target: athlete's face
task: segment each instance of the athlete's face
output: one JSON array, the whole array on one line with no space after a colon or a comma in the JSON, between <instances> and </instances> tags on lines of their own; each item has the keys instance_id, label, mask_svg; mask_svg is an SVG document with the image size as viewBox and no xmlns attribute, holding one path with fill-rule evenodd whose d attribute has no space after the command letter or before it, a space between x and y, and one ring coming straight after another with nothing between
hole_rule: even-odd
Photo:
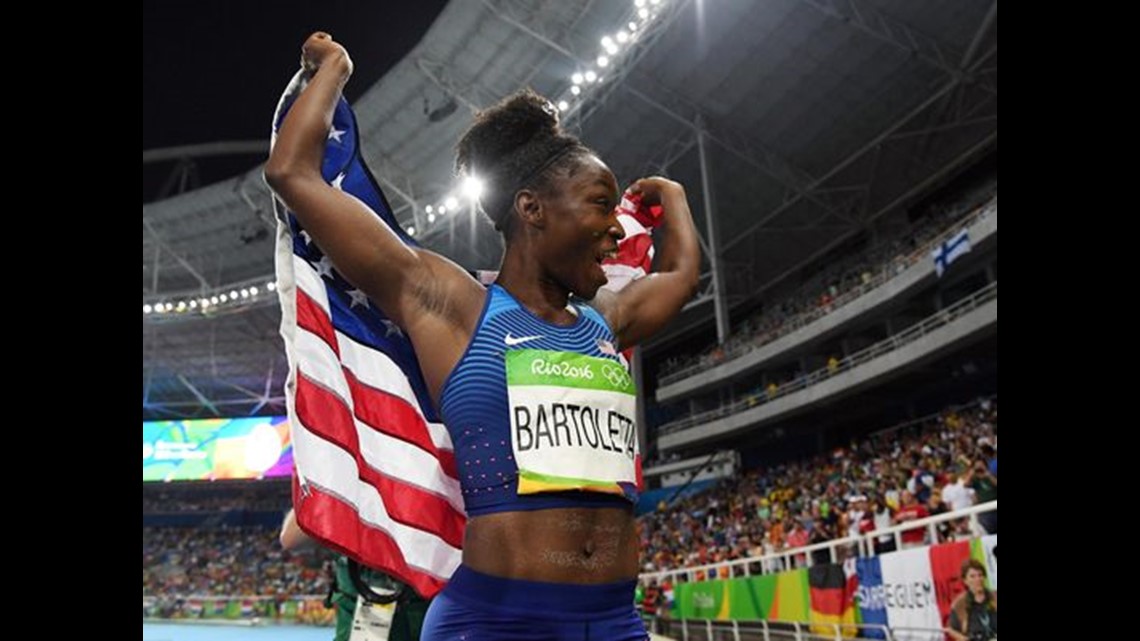
<instances>
[{"instance_id":1,"label":"athlete's face","mask_svg":"<svg viewBox=\"0 0 1140 641\"><path fill-rule=\"evenodd\" d=\"M616 178L604 163L595 156L589 155L579 161L578 166L559 180L550 194L543 198L546 227L541 258L547 271L561 284L582 298L592 299L599 288L608 281L600 265L605 258L616 254L618 241L625 235L614 211L618 203L618 190Z\"/></svg>"}]
</instances>

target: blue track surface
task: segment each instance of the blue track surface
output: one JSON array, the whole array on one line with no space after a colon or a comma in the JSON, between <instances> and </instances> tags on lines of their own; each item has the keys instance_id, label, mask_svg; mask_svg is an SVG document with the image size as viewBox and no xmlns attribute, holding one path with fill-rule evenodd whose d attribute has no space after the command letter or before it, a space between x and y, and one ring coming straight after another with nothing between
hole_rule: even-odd
<instances>
[{"instance_id":1,"label":"blue track surface","mask_svg":"<svg viewBox=\"0 0 1140 641\"><path fill-rule=\"evenodd\" d=\"M331 641L335 630L331 627L288 625L242 626L151 623L143 623L143 641L327 641Z\"/></svg>"}]
</instances>

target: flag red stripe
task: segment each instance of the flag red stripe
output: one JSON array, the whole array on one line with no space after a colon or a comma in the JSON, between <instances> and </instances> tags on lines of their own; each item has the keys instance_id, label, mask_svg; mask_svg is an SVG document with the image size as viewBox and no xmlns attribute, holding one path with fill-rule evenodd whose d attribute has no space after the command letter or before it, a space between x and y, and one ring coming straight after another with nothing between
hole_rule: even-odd
<instances>
[{"instance_id":1,"label":"flag red stripe","mask_svg":"<svg viewBox=\"0 0 1140 641\"><path fill-rule=\"evenodd\" d=\"M325 494L320 488L310 485L307 496L295 490L294 497L298 522L304 531L324 545L358 560L367 559L369 567L397 576L410 585L422 596L430 598L441 590L447 577L435 577L421 569L409 566L397 543L387 532L361 523L358 514L352 507L333 496ZM358 523L357 527L344 527L350 523Z\"/></svg>"},{"instance_id":2,"label":"flag red stripe","mask_svg":"<svg viewBox=\"0 0 1140 641\"><path fill-rule=\"evenodd\" d=\"M357 417L376 430L407 442L428 452L438 459L445 473L453 478L459 478L453 452L436 446L421 414L408 400L367 385L359 381L349 368L341 365L351 392ZM310 297L298 288L297 301L297 312L298 326L319 337L339 355L335 333L331 320L325 311Z\"/></svg>"},{"instance_id":3,"label":"flag red stripe","mask_svg":"<svg viewBox=\"0 0 1140 641\"><path fill-rule=\"evenodd\" d=\"M297 326L310 332L323 340L339 358L340 354L333 326L327 312L315 301L299 287L296 287L296 310Z\"/></svg>"},{"instance_id":4,"label":"flag red stripe","mask_svg":"<svg viewBox=\"0 0 1140 641\"><path fill-rule=\"evenodd\" d=\"M372 387L358 380L349 368L345 368L344 372L352 395L356 415L363 422L375 430L404 441L428 452L437 458L444 472L452 478L458 478L454 452L437 448L432 441L426 425L418 411L402 398Z\"/></svg>"},{"instance_id":5,"label":"flag red stripe","mask_svg":"<svg viewBox=\"0 0 1140 641\"><path fill-rule=\"evenodd\" d=\"M298 377L295 407L300 426L323 439L333 443L353 456L356 461L359 478L380 492L386 510L392 519L412 527L434 533L453 547L461 548L465 517L443 498L421 488L381 474L367 463L363 457L353 417L341 399L300 373Z\"/></svg>"},{"instance_id":6,"label":"flag red stripe","mask_svg":"<svg viewBox=\"0 0 1140 641\"><path fill-rule=\"evenodd\" d=\"M810 589L810 602L811 610L821 615L830 616L842 616L844 611L844 593L843 589L828 588L823 589L814 587Z\"/></svg>"}]
</instances>

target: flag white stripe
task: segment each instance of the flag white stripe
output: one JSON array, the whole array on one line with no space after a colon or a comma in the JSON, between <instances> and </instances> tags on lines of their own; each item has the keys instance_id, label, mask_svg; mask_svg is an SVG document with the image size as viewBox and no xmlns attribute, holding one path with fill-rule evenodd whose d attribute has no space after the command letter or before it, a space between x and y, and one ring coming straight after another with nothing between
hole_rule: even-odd
<instances>
[{"instance_id":1,"label":"flag white stripe","mask_svg":"<svg viewBox=\"0 0 1140 641\"><path fill-rule=\"evenodd\" d=\"M343 400L351 412L354 408L351 393L343 371L333 351L322 338L299 326L295 339L295 350L297 354L299 373L322 386Z\"/></svg>"},{"instance_id":2,"label":"flag white stripe","mask_svg":"<svg viewBox=\"0 0 1140 641\"><path fill-rule=\"evenodd\" d=\"M353 420L362 454L370 466L382 474L411 484L444 498L461 513L465 513L459 482L447 475L436 456L408 442L377 431L353 416ZM326 343L315 335L302 329L297 335L297 352L302 358L301 373L312 381L339 397L352 413L354 407L349 388L343 373L335 362L335 355Z\"/></svg>"},{"instance_id":3,"label":"flag white stripe","mask_svg":"<svg viewBox=\"0 0 1140 641\"><path fill-rule=\"evenodd\" d=\"M346 367L362 382L370 386L406 400L425 421L432 443L439 449L453 451L450 435L442 423L427 421L416 396L406 376L397 363L385 354L363 345L338 331L336 335L338 349L341 355L340 362ZM329 306L327 294L323 282L315 269L301 258L295 256L294 265L298 287L317 303L329 315Z\"/></svg>"},{"instance_id":4,"label":"flag white stripe","mask_svg":"<svg viewBox=\"0 0 1140 641\"><path fill-rule=\"evenodd\" d=\"M411 405L425 422L433 444L440 449L453 451L452 442L446 428L442 423L430 422L425 419L417 398L406 376L397 363L384 353L373 350L354 341L337 331L337 339L342 363L362 382L372 387L403 399Z\"/></svg>"},{"instance_id":5,"label":"flag white stripe","mask_svg":"<svg viewBox=\"0 0 1140 641\"><path fill-rule=\"evenodd\" d=\"M293 271L297 287L317 303L324 311L326 316L330 314L328 297L324 283L316 270L309 263L299 256L293 255Z\"/></svg>"},{"instance_id":6,"label":"flag white stripe","mask_svg":"<svg viewBox=\"0 0 1140 641\"><path fill-rule=\"evenodd\" d=\"M362 522L385 531L392 537L403 553L408 564L442 578L448 578L458 566L461 558L460 550L452 546L435 534L394 521L385 509L383 499L375 488L359 479L355 460L352 455L337 446L318 437L306 429L297 429L295 433L295 456L306 471L308 481L319 487L328 488L358 513Z\"/></svg>"}]
</instances>

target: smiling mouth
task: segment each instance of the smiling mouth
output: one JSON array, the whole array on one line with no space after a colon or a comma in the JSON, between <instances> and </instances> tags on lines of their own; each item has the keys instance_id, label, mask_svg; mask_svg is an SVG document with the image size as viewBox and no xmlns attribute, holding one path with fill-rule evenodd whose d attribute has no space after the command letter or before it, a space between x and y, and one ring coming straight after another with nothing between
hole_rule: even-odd
<instances>
[{"instance_id":1,"label":"smiling mouth","mask_svg":"<svg viewBox=\"0 0 1140 641\"><path fill-rule=\"evenodd\" d=\"M613 260L617 258L618 252L616 248L602 252L600 256L596 257L595 260L598 264L602 264L605 260Z\"/></svg>"}]
</instances>

